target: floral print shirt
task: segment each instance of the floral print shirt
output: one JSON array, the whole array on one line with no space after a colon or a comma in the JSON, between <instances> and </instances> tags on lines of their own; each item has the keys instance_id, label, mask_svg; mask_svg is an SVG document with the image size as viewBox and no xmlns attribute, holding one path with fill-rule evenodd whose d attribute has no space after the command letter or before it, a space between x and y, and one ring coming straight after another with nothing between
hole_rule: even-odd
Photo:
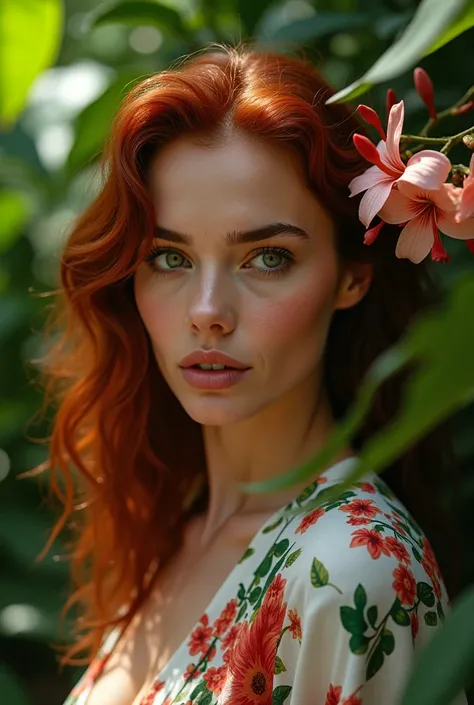
<instances>
[{"instance_id":1,"label":"floral print shirt","mask_svg":"<svg viewBox=\"0 0 474 705\"><path fill-rule=\"evenodd\" d=\"M406 509L376 474L370 474L337 497L316 508L304 508L317 497L324 500L324 494L350 471L356 459L350 457L330 467L286 507L281 509L263 526L213 598L201 618L155 680L150 692L142 699L141 705L397 705L417 652L442 624L449 602L435 557L425 536ZM97 656L63 705L85 705L92 685L100 673L103 657L113 649L119 630L110 633ZM468 703L462 693L455 705ZM298 508L299 514L286 512Z\"/></svg>"}]
</instances>

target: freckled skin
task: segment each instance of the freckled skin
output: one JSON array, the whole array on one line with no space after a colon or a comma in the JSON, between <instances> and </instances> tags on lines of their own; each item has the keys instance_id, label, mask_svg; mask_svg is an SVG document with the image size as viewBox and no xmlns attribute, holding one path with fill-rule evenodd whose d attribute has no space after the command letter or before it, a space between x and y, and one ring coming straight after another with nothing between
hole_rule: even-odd
<instances>
[{"instance_id":1,"label":"freckled skin","mask_svg":"<svg viewBox=\"0 0 474 705\"><path fill-rule=\"evenodd\" d=\"M355 304L362 294L348 291L348 273L342 271L335 252L332 220L313 193L306 187L297 157L280 147L242 135L235 135L224 144L210 147L197 146L190 137L182 137L168 145L156 155L151 167L150 188L155 207L157 225L189 235L193 241L191 246L157 240L156 244L172 248L180 253L183 266L161 275L142 262L135 275L135 293L138 309L150 337L162 374L188 414L202 425L225 425L250 418L275 404L298 403L299 397L315 396L319 386L322 356L333 310ZM233 387L213 392L193 389L182 377L178 364L185 355L202 347L219 349L253 368L243 380ZM307 241L285 233L259 243L228 245L223 238L228 231L252 229L278 221L288 222L305 230L309 235ZM288 249L295 261L278 275L262 273L262 257L254 253L260 247L276 247ZM286 262L277 254L277 264Z\"/></svg>"}]
</instances>

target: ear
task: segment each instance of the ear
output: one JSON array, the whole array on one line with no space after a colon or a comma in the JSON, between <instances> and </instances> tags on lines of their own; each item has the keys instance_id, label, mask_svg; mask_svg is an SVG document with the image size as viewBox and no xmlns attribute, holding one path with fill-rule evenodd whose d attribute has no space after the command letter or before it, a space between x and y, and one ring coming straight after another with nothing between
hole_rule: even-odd
<instances>
[{"instance_id":1,"label":"ear","mask_svg":"<svg viewBox=\"0 0 474 705\"><path fill-rule=\"evenodd\" d=\"M334 310L350 308L360 302L369 289L373 275L373 267L371 263L355 262L348 262L343 265L343 270L340 278L334 306Z\"/></svg>"}]
</instances>

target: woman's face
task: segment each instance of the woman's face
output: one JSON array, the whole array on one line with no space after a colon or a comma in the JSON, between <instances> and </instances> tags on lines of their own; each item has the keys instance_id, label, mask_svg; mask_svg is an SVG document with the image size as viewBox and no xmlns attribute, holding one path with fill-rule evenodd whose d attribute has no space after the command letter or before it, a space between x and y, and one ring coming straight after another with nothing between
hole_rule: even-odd
<instances>
[{"instance_id":1,"label":"woman's face","mask_svg":"<svg viewBox=\"0 0 474 705\"><path fill-rule=\"evenodd\" d=\"M303 397L316 397L321 370L321 362L333 310L348 307L358 302L367 288L353 283L349 272L341 271L335 251L332 220L305 184L296 156L282 148L240 134L225 143L210 147L197 146L190 137L181 137L161 150L151 165L150 186L156 214L156 250L138 267L134 280L136 303L164 378L188 414L197 422L206 425L222 425L245 420L274 405L298 403ZM233 361L202 357L200 362L227 362L244 370L201 370L185 358L195 351L212 351L232 356Z\"/></svg>"}]
</instances>

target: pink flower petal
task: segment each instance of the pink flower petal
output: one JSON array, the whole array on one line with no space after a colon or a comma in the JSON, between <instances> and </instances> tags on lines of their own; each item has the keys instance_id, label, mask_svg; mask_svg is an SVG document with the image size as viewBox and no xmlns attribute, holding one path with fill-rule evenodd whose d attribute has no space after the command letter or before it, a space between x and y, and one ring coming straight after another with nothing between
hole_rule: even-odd
<instances>
[{"instance_id":1,"label":"pink flower petal","mask_svg":"<svg viewBox=\"0 0 474 705\"><path fill-rule=\"evenodd\" d=\"M403 126L404 118L404 101L402 100L392 107L388 118L387 133L387 137L385 145L380 145L386 148L380 151L382 160L391 167L399 170L404 171L405 167L400 157L399 150L399 144Z\"/></svg>"},{"instance_id":2,"label":"pink flower petal","mask_svg":"<svg viewBox=\"0 0 474 705\"><path fill-rule=\"evenodd\" d=\"M427 215L420 215L409 222L402 231L398 240L395 253L398 258L407 258L416 264L420 263L430 252L434 242L433 228L434 224L431 216Z\"/></svg>"},{"instance_id":3,"label":"pink flower petal","mask_svg":"<svg viewBox=\"0 0 474 705\"><path fill-rule=\"evenodd\" d=\"M413 156L409 159L403 175L399 178L399 182L405 181L417 185L421 188L427 190L438 189L445 181L451 168L451 163L447 156L433 150L423 150Z\"/></svg>"},{"instance_id":4,"label":"pink flower petal","mask_svg":"<svg viewBox=\"0 0 474 705\"><path fill-rule=\"evenodd\" d=\"M470 175L464 179L461 198L460 199L460 203L456 219L459 222L474 215L474 152L470 160Z\"/></svg>"},{"instance_id":5,"label":"pink flower petal","mask_svg":"<svg viewBox=\"0 0 474 705\"><path fill-rule=\"evenodd\" d=\"M451 184L443 183L437 190L428 190L420 188L419 186L405 181L397 181L397 189L414 203L416 202L420 206L433 204L439 209L446 213L455 213L458 201L457 192L461 190Z\"/></svg>"},{"instance_id":6,"label":"pink flower petal","mask_svg":"<svg viewBox=\"0 0 474 705\"><path fill-rule=\"evenodd\" d=\"M380 170L378 166L372 166L360 175L353 178L349 184L349 188L351 192L350 197L354 196L363 191L378 185L381 182L388 181L392 182L394 180L389 176Z\"/></svg>"},{"instance_id":7,"label":"pink flower petal","mask_svg":"<svg viewBox=\"0 0 474 705\"><path fill-rule=\"evenodd\" d=\"M367 190L361 200L359 207L359 219L367 228L374 217L379 211L389 197L392 187L392 180L390 179Z\"/></svg>"},{"instance_id":8,"label":"pink flower petal","mask_svg":"<svg viewBox=\"0 0 474 705\"><path fill-rule=\"evenodd\" d=\"M456 239L469 239L474 238L474 217L467 218L458 223L452 216L440 214L437 220L438 227L441 232Z\"/></svg>"},{"instance_id":9,"label":"pink flower petal","mask_svg":"<svg viewBox=\"0 0 474 705\"><path fill-rule=\"evenodd\" d=\"M413 202L410 198L400 191L395 188L393 188L386 202L379 212L378 214L381 219L388 223L395 224L405 223L415 217L417 212L416 208L413 207Z\"/></svg>"}]
</instances>

